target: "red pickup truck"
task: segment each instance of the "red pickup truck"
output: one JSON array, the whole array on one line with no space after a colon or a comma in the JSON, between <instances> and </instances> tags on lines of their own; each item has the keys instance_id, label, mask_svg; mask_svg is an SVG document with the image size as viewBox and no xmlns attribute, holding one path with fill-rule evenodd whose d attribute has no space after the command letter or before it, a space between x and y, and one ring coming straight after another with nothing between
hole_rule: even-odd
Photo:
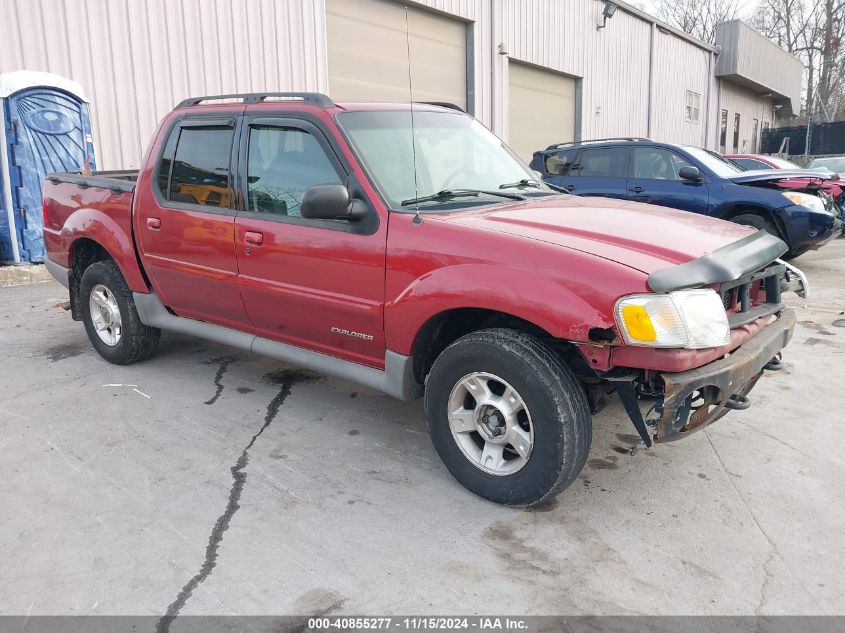
<instances>
[{"instance_id":1,"label":"red pickup truck","mask_svg":"<svg viewBox=\"0 0 845 633\"><path fill-rule=\"evenodd\" d=\"M139 173L51 174L44 185L44 229L50 272L69 289L72 317L83 322L93 345L107 361L125 365L153 355L162 329L183 332L357 382L405 400L423 397L432 441L451 474L473 492L500 503L523 506L545 504L577 477L591 446L591 419L615 389L645 446L681 438L750 403L747 395L765 369L780 369L780 352L791 337L796 316L780 302L782 290L804 291L803 274L778 260L788 246L768 233L698 215L620 200L574 197L547 186L498 139L471 116L444 104L336 103L316 92L198 98L184 101L161 123Z\"/></svg>"}]
</instances>

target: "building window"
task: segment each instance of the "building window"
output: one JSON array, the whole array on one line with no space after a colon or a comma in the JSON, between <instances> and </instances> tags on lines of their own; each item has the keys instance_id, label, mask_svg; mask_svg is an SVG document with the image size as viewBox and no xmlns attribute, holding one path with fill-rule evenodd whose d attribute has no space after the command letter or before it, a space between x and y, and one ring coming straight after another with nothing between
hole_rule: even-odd
<instances>
[{"instance_id":1,"label":"building window","mask_svg":"<svg viewBox=\"0 0 845 633\"><path fill-rule=\"evenodd\" d=\"M688 90L686 92L686 121L695 123L699 122L700 112L700 108L701 94Z\"/></svg>"},{"instance_id":2,"label":"building window","mask_svg":"<svg viewBox=\"0 0 845 633\"><path fill-rule=\"evenodd\" d=\"M740 127L741 117L739 113L735 113L734 121L733 138L732 146L733 148L733 153L739 153L739 147Z\"/></svg>"},{"instance_id":3,"label":"building window","mask_svg":"<svg viewBox=\"0 0 845 633\"><path fill-rule=\"evenodd\" d=\"M758 137L759 119L753 119L752 126L751 151L755 154L758 150Z\"/></svg>"},{"instance_id":4,"label":"building window","mask_svg":"<svg viewBox=\"0 0 845 633\"><path fill-rule=\"evenodd\" d=\"M720 129L720 138L719 145L721 154L726 152L726 137L727 133L728 111L723 109L721 110Z\"/></svg>"}]
</instances>

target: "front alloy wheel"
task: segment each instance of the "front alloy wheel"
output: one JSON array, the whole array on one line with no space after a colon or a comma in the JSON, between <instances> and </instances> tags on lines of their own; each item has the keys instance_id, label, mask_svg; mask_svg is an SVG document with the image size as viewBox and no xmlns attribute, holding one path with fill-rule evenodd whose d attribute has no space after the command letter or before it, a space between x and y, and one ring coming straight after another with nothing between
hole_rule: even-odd
<instances>
[{"instance_id":1,"label":"front alloy wheel","mask_svg":"<svg viewBox=\"0 0 845 633\"><path fill-rule=\"evenodd\" d=\"M461 378L451 391L448 407L450 428L455 441L465 456L484 472L500 476L513 474L525 466L530 458L534 441L534 434L529 411L519 393L508 383L496 375L484 372L473 372Z\"/></svg>"},{"instance_id":2,"label":"front alloy wheel","mask_svg":"<svg viewBox=\"0 0 845 633\"><path fill-rule=\"evenodd\" d=\"M514 506L545 505L574 480L584 466L591 444L591 420L585 392L575 376L556 351L530 334L512 329L496 328L469 333L450 344L436 359L426 381L425 405L429 429L435 449L453 476L469 490L492 501Z\"/></svg>"}]
</instances>

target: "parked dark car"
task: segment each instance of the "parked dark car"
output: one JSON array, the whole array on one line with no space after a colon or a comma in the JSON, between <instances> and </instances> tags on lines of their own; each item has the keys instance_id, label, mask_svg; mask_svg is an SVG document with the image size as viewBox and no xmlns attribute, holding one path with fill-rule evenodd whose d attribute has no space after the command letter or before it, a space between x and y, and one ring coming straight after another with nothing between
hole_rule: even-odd
<instances>
[{"instance_id":1,"label":"parked dark car","mask_svg":"<svg viewBox=\"0 0 845 633\"><path fill-rule=\"evenodd\" d=\"M777 182L806 175L805 171L775 170L745 171L715 152L691 146L682 146L640 138L623 138L555 144L534 154L531 165L549 183L565 188L575 194L623 199L665 206L728 220L765 230L783 239L790 246L785 258L794 258L811 249L817 249L841 233L843 225L835 208L826 204L823 198L811 193L783 190Z\"/></svg>"}]
</instances>

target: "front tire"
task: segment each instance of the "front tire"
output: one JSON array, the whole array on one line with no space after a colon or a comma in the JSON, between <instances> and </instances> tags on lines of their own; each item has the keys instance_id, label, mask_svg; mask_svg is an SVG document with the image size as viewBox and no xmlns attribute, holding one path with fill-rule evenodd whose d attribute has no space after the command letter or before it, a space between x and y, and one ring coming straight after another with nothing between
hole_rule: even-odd
<instances>
[{"instance_id":1,"label":"front tire","mask_svg":"<svg viewBox=\"0 0 845 633\"><path fill-rule=\"evenodd\" d=\"M586 395L572 372L550 348L530 335L511 329L489 329L471 333L455 341L442 352L433 365L426 384L425 405L429 429L435 448L451 474L469 490L494 502L514 506L536 506L548 503L577 477L586 462L591 442L591 420Z\"/></svg>"},{"instance_id":2,"label":"front tire","mask_svg":"<svg viewBox=\"0 0 845 633\"><path fill-rule=\"evenodd\" d=\"M85 270L80 281L80 301L84 326L91 342L98 353L109 362L120 365L127 365L151 357L157 349L161 330L143 325L139 319L132 295L115 261L107 260L94 263Z\"/></svg>"},{"instance_id":3,"label":"front tire","mask_svg":"<svg viewBox=\"0 0 845 633\"><path fill-rule=\"evenodd\" d=\"M734 216L730 221L740 224L754 227L760 230L764 230L788 243L786 239L771 220L759 215L751 213ZM803 254L807 249L791 249L781 257L785 260L792 260Z\"/></svg>"}]
</instances>

